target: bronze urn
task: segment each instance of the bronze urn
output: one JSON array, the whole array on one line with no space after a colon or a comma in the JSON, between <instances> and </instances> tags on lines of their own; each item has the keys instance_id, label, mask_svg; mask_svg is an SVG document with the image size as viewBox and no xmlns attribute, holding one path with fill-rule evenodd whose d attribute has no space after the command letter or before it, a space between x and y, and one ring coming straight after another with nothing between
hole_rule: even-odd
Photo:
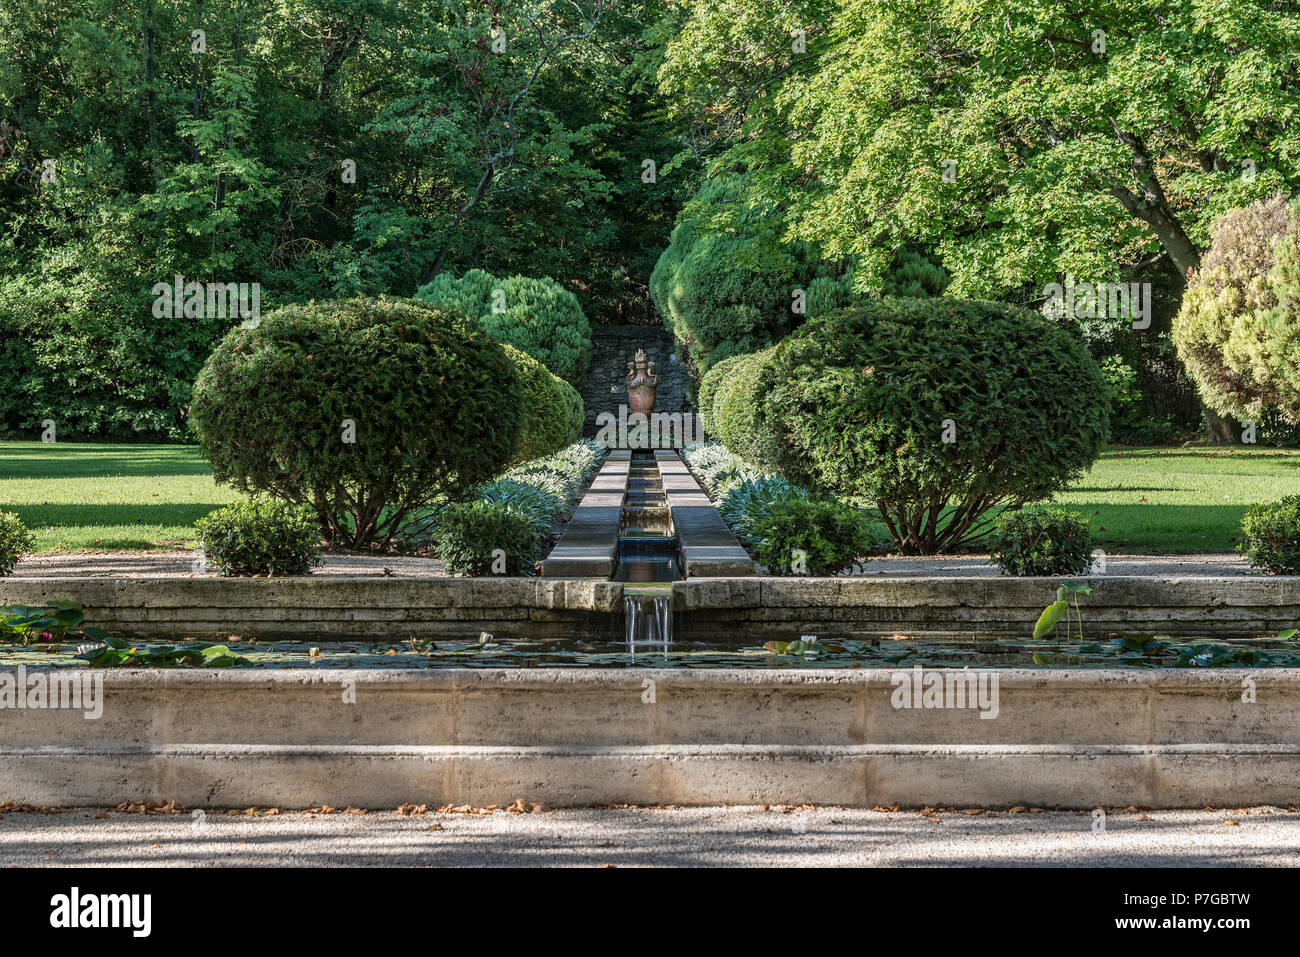
<instances>
[{"instance_id":1,"label":"bronze urn","mask_svg":"<svg viewBox=\"0 0 1300 957\"><path fill-rule=\"evenodd\" d=\"M638 349L634 356L634 360L628 363L627 383L628 405L632 412L649 415L654 409L659 378L654 372L654 362L648 362L644 349Z\"/></svg>"}]
</instances>

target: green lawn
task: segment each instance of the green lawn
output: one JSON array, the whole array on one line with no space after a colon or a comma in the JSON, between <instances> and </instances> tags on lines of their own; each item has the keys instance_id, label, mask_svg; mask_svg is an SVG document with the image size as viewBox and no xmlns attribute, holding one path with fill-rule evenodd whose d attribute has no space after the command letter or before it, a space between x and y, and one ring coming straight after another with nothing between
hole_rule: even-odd
<instances>
[{"instance_id":1,"label":"green lawn","mask_svg":"<svg viewBox=\"0 0 1300 957\"><path fill-rule=\"evenodd\" d=\"M0 442L0 511L14 511L35 534L38 551L46 552L81 549L131 550L193 547L197 543L192 522L214 509L242 497L229 488L217 486L196 447L179 445L117 445L72 443Z\"/></svg>"},{"instance_id":2,"label":"green lawn","mask_svg":"<svg viewBox=\"0 0 1300 957\"><path fill-rule=\"evenodd\" d=\"M1156 553L1234 551L1240 520L1247 506L1300 493L1300 451L1252 448L1196 448L1118 448L1106 453L1090 473L1056 500L1079 512L1090 521L1096 545L1110 552Z\"/></svg>"},{"instance_id":3,"label":"green lawn","mask_svg":"<svg viewBox=\"0 0 1300 957\"><path fill-rule=\"evenodd\" d=\"M36 535L38 551L185 548L195 545L192 523L212 509L240 498L232 490L216 486L196 447L175 445L108 445L72 443L0 442L0 511L15 511ZM1300 493L1300 451L1268 449L1117 449L1107 453L1090 474L1057 499L1090 519L1096 544L1110 552L1184 552L1233 550L1241 516L1248 505Z\"/></svg>"}]
</instances>

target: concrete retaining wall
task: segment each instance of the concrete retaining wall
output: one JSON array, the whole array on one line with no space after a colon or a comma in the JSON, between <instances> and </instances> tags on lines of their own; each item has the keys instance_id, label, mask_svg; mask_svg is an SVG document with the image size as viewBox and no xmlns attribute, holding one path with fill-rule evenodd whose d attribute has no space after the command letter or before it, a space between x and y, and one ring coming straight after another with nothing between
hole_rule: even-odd
<instances>
[{"instance_id":1,"label":"concrete retaining wall","mask_svg":"<svg viewBox=\"0 0 1300 957\"><path fill-rule=\"evenodd\" d=\"M43 805L112 805L124 800L178 801L191 807L353 805L390 808L402 803L505 805L520 797L556 805L816 803L820 805L1095 806L1229 806L1300 803L1300 671L1240 672L1000 671L996 718L984 719L973 709L897 710L890 670L753 671L571 670L416 671L299 669L278 671L112 672L105 674L103 717L88 721L76 710L8 710L0 723L0 799ZM1243 703L1243 675L1254 681L1254 703Z\"/></svg>"},{"instance_id":2,"label":"concrete retaining wall","mask_svg":"<svg viewBox=\"0 0 1300 957\"><path fill-rule=\"evenodd\" d=\"M84 605L91 623L129 636L160 637L184 635L341 640L416 636L472 638L484 629L502 637L586 637L620 641L624 633L621 583L558 579L464 579L430 580L307 577L283 579L0 579L0 604L40 604L63 597ZM1058 579L897 578L825 579L696 579L674 583L674 634L679 640L752 643L815 634L826 638L948 634L1028 636L1041 610L1055 598ZM1085 632L1094 637L1114 632L1236 636L1265 635L1300 625L1300 577L1240 577L1224 578L1092 578L1093 594L1080 599Z\"/></svg>"}]
</instances>

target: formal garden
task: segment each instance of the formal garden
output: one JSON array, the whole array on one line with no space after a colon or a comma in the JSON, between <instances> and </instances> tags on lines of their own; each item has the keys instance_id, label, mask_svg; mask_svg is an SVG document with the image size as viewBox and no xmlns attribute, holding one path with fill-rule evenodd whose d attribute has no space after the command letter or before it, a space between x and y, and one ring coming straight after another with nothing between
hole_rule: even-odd
<instances>
[{"instance_id":1,"label":"formal garden","mask_svg":"<svg viewBox=\"0 0 1300 957\"><path fill-rule=\"evenodd\" d=\"M1068 708L1121 715L1134 705L1102 675L1116 668L1154 674L1300 666L1300 164L1300 13L1251 0L1201 5L1126 2L1079 17L1053 6L867 0L418 3L153 0L131 8L69 0L53 29L35 5L0 10L0 655L33 669L400 670L417 695L457 694L466 670L523 669L490 693L550 669L590 669L589 723L628 669L718 672L674 679L724 713L709 689L754 668L785 689L810 668L886 686L904 669L1006 669L1007 708L1023 700L1026 741L1056 740L1031 681L1103 681ZM335 775L362 801L365 771L327 762L282 798L308 800ZM253 684L194 684L201 710L258 706ZM1076 799L1050 760L1025 780L1038 801ZM567 798L626 800L616 788L589 792L540 770ZM706 781L681 791L690 801L734 798ZM128 674L119 687L124 715L141 706ZM1158 800L1204 802L1176 782ZM1284 789L1263 757L1264 798ZM890 794L928 794L926 776ZM1106 794L1131 795L1119 770ZM1020 800L990 777L985 793Z\"/></svg>"}]
</instances>

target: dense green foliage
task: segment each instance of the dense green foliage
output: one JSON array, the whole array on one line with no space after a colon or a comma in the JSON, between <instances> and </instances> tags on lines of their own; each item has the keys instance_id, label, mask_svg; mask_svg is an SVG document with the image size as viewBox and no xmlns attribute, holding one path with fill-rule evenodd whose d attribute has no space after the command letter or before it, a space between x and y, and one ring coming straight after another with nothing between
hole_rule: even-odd
<instances>
[{"instance_id":1,"label":"dense green foliage","mask_svg":"<svg viewBox=\"0 0 1300 957\"><path fill-rule=\"evenodd\" d=\"M517 576L530 574L539 555L539 541L528 515L499 502L478 500L470 502L451 504L439 514L434 553L445 563L448 571L454 574L479 575L491 574Z\"/></svg>"},{"instance_id":2,"label":"dense green foliage","mask_svg":"<svg viewBox=\"0 0 1300 957\"><path fill-rule=\"evenodd\" d=\"M874 546L870 523L861 511L844 502L795 497L779 501L757 519L752 531L755 558L775 573L787 575L833 576L847 569Z\"/></svg>"},{"instance_id":3,"label":"dense green foliage","mask_svg":"<svg viewBox=\"0 0 1300 957\"><path fill-rule=\"evenodd\" d=\"M247 494L261 493L314 507L328 543L359 547L393 541L413 512L442 496L459 496L500 471L515 455L523 417L523 395L515 367L502 348L461 316L412 301L379 298L290 306L266 316L256 328L235 327L213 353L197 379L191 416L216 478ZM559 401L558 419L564 421L563 401Z\"/></svg>"},{"instance_id":4,"label":"dense green foliage","mask_svg":"<svg viewBox=\"0 0 1300 957\"><path fill-rule=\"evenodd\" d=\"M1293 422L1300 422L1300 244L1300 200L1289 202L1280 194L1227 213L1217 222L1209 251L1190 280L1172 333L1180 355L1198 384L1206 404L1225 414L1259 416L1272 405Z\"/></svg>"},{"instance_id":5,"label":"dense green foliage","mask_svg":"<svg viewBox=\"0 0 1300 957\"><path fill-rule=\"evenodd\" d=\"M31 534L16 514L8 512L0 512L0 578L12 574L19 558L34 547L34 541Z\"/></svg>"},{"instance_id":6,"label":"dense green foliage","mask_svg":"<svg viewBox=\"0 0 1300 957\"><path fill-rule=\"evenodd\" d=\"M1008 305L940 299L885 299L812 320L783 341L761 373L756 392L764 397L759 416L772 441L747 453L777 449L772 460L755 459L757 465L777 468L798 485L874 502L899 549L906 554L942 552L966 544L986 531L990 510L1041 499L1065 487L1095 460L1106 437L1108 399L1101 373L1081 343L1043 316Z\"/></svg>"},{"instance_id":7,"label":"dense green foliage","mask_svg":"<svg viewBox=\"0 0 1300 957\"><path fill-rule=\"evenodd\" d=\"M512 346L506 345L502 347L513 365L522 404L522 418L514 461L521 462L553 454L580 438L582 405L580 397L570 384L555 376L540 362ZM573 411L575 401L578 413L576 430Z\"/></svg>"},{"instance_id":8,"label":"dense green foliage","mask_svg":"<svg viewBox=\"0 0 1300 957\"><path fill-rule=\"evenodd\" d=\"M600 466L605 454L593 441L579 441L552 455L530 461L477 488L473 502L445 509L431 518L424 531L432 538L433 552L445 561L452 572L467 574L529 574L555 523Z\"/></svg>"},{"instance_id":9,"label":"dense green foliage","mask_svg":"<svg viewBox=\"0 0 1300 957\"><path fill-rule=\"evenodd\" d=\"M215 318L159 321L151 314L152 286L178 275L201 282L260 282L264 310L298 302L380 294L408 296L440 274L480 267L496 275L549 276L575 294L592 317L649 320L648 277L682 198L694 187L692 163L643 181L645 159L664 166L678 147L683 124L665 118L653 93L653 78L676 17L660 0L612 4L598 0L505 0L486 5L416 0L144 0L131 4L59 0L45 5L4 4L0 12L0 391L0 435L31 437L51 417L66 437L147 435L182 438L193 377L232 321ZM194 50L194 29L203 30L203 51Z\"/></svg>"},{"instance_id":10,"label":"dense green foliage","mask_svg":"<svg viewBox=\"0 0 1300 957\"><path fill-rule=\"evenodd\" d=\"M1059 506L1034 504L1012 511L1005 511L999 516L989 537L991 561L1008 574L1019 576L1081 575L1088 571L1092 565L1090 529L1087 520Z\"/></svg>"},{"instance_id":11,"label":"dense green foliage","mask_svg":"<svg viewBox=\"0 0 1300 957\"><path fill-rule=\"evenodd\" d=\"M701 387L699 405L706 428L732 451L745 459L758 463L773 463L778 457L777 439L760 419L764 397L763 372L773 361L775 346L764 350L730 360L715 367L707 374Z\"/></svg>"},{"instance_id":12,"label":"dense green foliage","mask_svg":"<svg viewBox=\"0 0 1300 957\"><path fill-rule=\"evenodd\" d=\"M574 385L581 385L591 357L591 328L575 295L550 279L531 279L519 276L499 280L479 268L458 278L446 273L440 275L416 294L417 299L439 307L455 309L478 322L487 334L497 341L511 345L541 362L556 375Z\"/></svg>"},{"instance_id":13,"label":"dense green foliage","mask_svg":"<svg viewBox=\"0 0 1300 957\"><path fill-rule=\"evenodd\" d=\"M778 506L791 499L808 497L806 491L792 485L785 479L772 475L759 475L752 477L740 477L715 488L716 502L719 513L747 547L752 547L757 543L756 530L758 523Z\"/></svg>"},{"instance_id":14,"label":"dense green foliage","mask_svg":"<svg viewBox=\"0 0 1300 957\"><path fill-rule=\"evenodd\" d=\"M830 257L852 257L866 276L884 277L893 250L912 243L934 250L953 281L950 295L1041 299L1043 286L1070 272L1090 282L1113 281L1154 253L1169 258L1179 275L1194 267L1214 221L1227 209L1278 190L1300 187L1297 71L1300 67L1300 8L1257 0L1223 0L1209 5L1168 0L1126 0L1076 9L1056 3L1012 4L999 0L918 0L794 0L774 7L768 0L698 0L669 46L659 79L676 113L695 122L722 164L750 171L753 201L778 217L791 238L818 243Z\"/></svg>"},{"instance_id":15,"label":"dense green foliage","mask_svg":"<svg viewBox=\"0 0 1300 957\"><path fill-rule=\"evenodd\" d=\"M848 302L851 297L843 270L820 261L808 243L784 243L779 224L768 211L747 205L744 180L736 176L720 176L705 183L677 220L668 245L651 275L650 290L689 367L699 379L721 360L767 347L808 316Z\"/></svg>"},{"instance_id":16,"label":"dense green foliage","mask_svg":"<svg viewBox=\"0 0 1300 957\"><path fill-rule=\"evenodd\" d=\"M709 442L687 448L682 456L707 490L725 521L754 557L776 574L837 575L881 543L866 513L851 504L829 498L814 499L782 477L758 470L720 443Z\"/></svg>"},{"instance_id":17,"label":"dense green foliage","mask_svg":"<svg viewBox=\"0 0 1300 957\"><path fill-rule=\"evenodd\" d=\"M1237 546L1252 566L1274 574L1300 575L1300 495L1290 495L1272 503L1261 503L1248 509L1241 522L1242 542Z\"/></svg>"},{"instance_id":18,"label":"dense green foliage","mask_svg":"<svg viewBox=\"0 0 1300 957\"><path fill-rule=\"evenodd\" d=\"M303 575L320 562L320 526L312 509L304 505L294 505L272 500L254 500L230 505L214 511L196 522L206 562L226 576L277 575Z\"/></svg>"}]
</instances>

